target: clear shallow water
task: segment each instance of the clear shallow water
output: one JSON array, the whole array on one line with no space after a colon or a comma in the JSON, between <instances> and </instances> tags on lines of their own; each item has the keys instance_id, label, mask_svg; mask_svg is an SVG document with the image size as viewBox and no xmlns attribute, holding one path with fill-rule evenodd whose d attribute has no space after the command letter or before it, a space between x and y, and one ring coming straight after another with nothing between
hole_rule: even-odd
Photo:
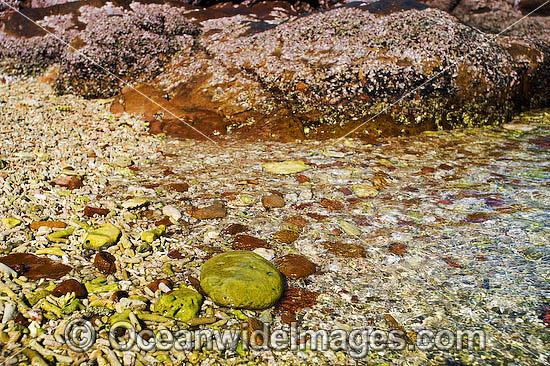
<instances>
[{"instance_id":1,"label":"clear shallow water","mask_svg":"<svg viewBox=\"0 0 550 366\"><path fill-rule=\"evenodd\" d=\"M247 225L250 235L266 240L272 247L267 254L275 258L292 253L300 253L317 264L318 272L304 279L288 280L288 286L318 293L317 301L297 310L294 315L302 327L310 329L348 329L372 326L385 331L393 327L388 314L412 336L423 329L445 330L483 329L488 337L486 350L370 351L359 364L406 362L411 365L440 364L501 364L536 365L548 363L548 324L543 321L549 304L550 170L550 113L541 111L514 121L515 126L427 133L407 138L390 138L372 146L358 140L285 143L228 141L217 145L149 136L140 118L110 115L108 101L88 101L69 96L55 97L47 85L30 81L0 87L2 157L9 165L0 172L0 217L17 216L27 223L41 219L69 222L75 217L90 223L115 222L133 239L163 217L162 207L173 204L183 215L178 225L171 226L164 237L153 243L151 252L136 253L138 240L130 250L115 248L110 249L127 273L117 272L111 280L123 282L131 293L156 300L144 291L144 284L165 276L164 265L169 262L176 272L171 278L180 286L187 286L187 275L199 276L200 266L212 253L231 250L233 238L222 232L231 222ZM356 363L346 351L298 352L290 351L224 355L209 353L204 362L299 363L333 364ZM68 254L63 260L77 269L70 276L84 283L98 276L82 246L83 229L78 229L61 248ZM51 245L40 235L24 226L8 232L2 231L4 252L33 252ZM85 176L83 188L71 192L49 185L68 164ZM221 219L197 221L189 216L189 209L207 205L220 200L227 206L227 215ZM302 160L310 167L299 174L277 175L262 169L262 162ZM288 218L298 216L307 221L296 241L280 243L274 237ZM287 328L278 307L265 312L247 311L247 316L270 320L272 328ZM266 211L260 198L275 189L285 198L285 207ZM227 328L241 323L234 312L205 301L200 316L220 311L228 316ZM84 205L113 208L112 217L91 219L83 217ZM121 208L121 203L132 196L146 196L151 206L134 210ZM358 184L376 185L377 191L374 197L358 197L354 187ZM187 192L178 192L164 187L181 181L190 184ZM56 319L42 325L50 334L61 325ZM6 358L29 339L2 349ZM185 259L175 261L166 254L177 249ZM133 160L132 168L120 166L120 156ZM14 283L7 283L17 293L25 292ZM519 122L535 128L526 133ZM0 302L10 302L8 295L0 295ZM37 282L30 282L28 290L34 290Z\"/></svg>"}]
</instances>

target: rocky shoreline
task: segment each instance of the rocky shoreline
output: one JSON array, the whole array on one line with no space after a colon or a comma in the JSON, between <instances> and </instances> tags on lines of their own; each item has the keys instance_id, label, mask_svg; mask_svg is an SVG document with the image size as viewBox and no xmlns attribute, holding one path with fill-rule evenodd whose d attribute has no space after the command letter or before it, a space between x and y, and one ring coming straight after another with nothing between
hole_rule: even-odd
<instances>
[{"instance_id":1,"label":"rocky shoreline","mask_svg":"<svg viewBox=\"0 0 550 366\"><path fill-rule=\"evenodd\" d=\"M176 2L134 1L108 4L98 0L91 2L71 2L44 8L28 9L27 16L70 44L71 49L15 12L4 11L0 38L6 46L0 49L6 71L35 72L53 64L58 66L50 77L58 94L73 93L88 97L108 97L121 93L111 111L141 114L151 125L151 132L186 138L215 138L221 135L284 141L333 138L349 134L371 140L378 137L414 134L426 130L500 124L509 121L516 112L549 106L547 90L550 84L550 47L545 33L538 30L546 24L542 20L537 31L523 33L520 28L495 39L447 13L410 0L387 0L344 3L325 10L299 14L287 3L261 3L252 7L219 5L204 9Z\"/></svg>"}]
</instances>

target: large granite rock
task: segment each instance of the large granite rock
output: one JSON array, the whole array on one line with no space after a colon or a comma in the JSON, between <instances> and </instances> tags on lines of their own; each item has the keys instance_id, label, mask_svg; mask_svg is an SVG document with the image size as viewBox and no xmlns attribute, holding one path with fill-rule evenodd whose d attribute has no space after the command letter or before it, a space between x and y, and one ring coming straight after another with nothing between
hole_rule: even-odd
<instances>
[{"instance_id":1,"label":"large granite rock","mask_svg":"<svg viewBox=\"0 0 550 366\"><path fill-rule=\"evenodd\" d=\"M95 0L86 2L75 2L29 11L30 17L70 42L78 51L62 46L59 41L15 14L5 15L0 40L10 46L0 50L0 55L20 69L39 70L52 63L61 65L54 82L58 93L77 93L89 97L110 96L121 90L111 111L141 113L150 123L152 132L192 138L230 134L246 137L285 140L342 136L352 131L354 136L371 137L414 133L429 129L502 123L519 110L549 105L550 51L547 40L534 37L523 40L509 36L495 39L461 22L448 13L411 0L385 0L349 3L326 10L297 15L287 3L263 3L252 7L219 5L213 8L201 9L177 2L155 2L120 1L112 3ZM114 77L95 64L91 59L115 73ZM119 78L131 82L135 88L125 87ZM27 24L24 32L16 25Z\"/></svg>"}]
</instances>

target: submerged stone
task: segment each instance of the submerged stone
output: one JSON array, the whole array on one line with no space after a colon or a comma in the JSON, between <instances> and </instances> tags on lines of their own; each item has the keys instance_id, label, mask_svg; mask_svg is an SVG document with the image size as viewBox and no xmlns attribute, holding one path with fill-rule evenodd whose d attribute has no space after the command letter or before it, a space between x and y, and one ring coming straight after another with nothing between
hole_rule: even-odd
<instances>
[{"instance_id":1,"label":"submerged stone","mask_svg":"<svg viewBox=\"0 0 550 366\"><path fill-rule=\"evenodd\" d=\"M195 317L199 311L203 301L202 295L195 291L183 288L171 292L160 297L159 301L154 306L154 311L159 313L164 316L174 318L186 322Z\"/></svg>"},{"instance_id":2,"label":"submerged stone","mask_svg":"<svg viewBox=\"0 0 550 366\"><path fill-rule=\"evenodd\" d=\"M299 160L286 160L288 161L279 162L263 163L263 169L267 172L275 174L292 174L301 172L306 170L310 168L310 166Z\"/></svg>"},{"instance_id":3,"label":"submerged stone","mask_svg":"<svg viewBox=\"0 0 550 366\"><path fill-rule=\"evenodd\" d=\"M13 217L8 217L6 218L2 218L1 221L2 224L5 229L10 229L15 227L21 224L22 222L21 220Z\"/></svg>"},{"instance_id":4,"label":"submerged stone","mask_svg":"<svg viewBox=\"0 0 550 366\"><path fill-rule=\"evenodd\" d=\"M281 274L272 264L257 254L247 251L232 251L213 257L201 266L200 285L205 292L217 305L235 308L256 309L265 309L275 304L282 294L283 290L283 283Z\"/></svg>"},{"instance_id":5,"label":"submerged stone","mask_svg":"<svg viewBox=\"0 0 550 366\"><path fill-rule=\"evenodd\" d=\"M118 240L120 236L121 232L117 227L110 223L105 223L96 228L91 230L87 235L84 241L84 244L87 248L94 249L106 248L107 247L115 244Z\"/></svg>"}]
</instances>

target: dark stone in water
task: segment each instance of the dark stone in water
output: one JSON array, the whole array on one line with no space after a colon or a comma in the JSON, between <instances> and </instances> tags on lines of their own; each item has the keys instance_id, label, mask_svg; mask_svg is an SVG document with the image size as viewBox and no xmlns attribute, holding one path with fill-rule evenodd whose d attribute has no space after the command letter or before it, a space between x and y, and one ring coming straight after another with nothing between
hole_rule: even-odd
<instances>
[{"instance_id":1,"label":"dark stone in water","mask_svg":"<svg viewBox=\"0 0 550 366\"><path fill-rule=\"evenodd\" d=\"M78 281L74 279L69 279L64 281L63 281L56 286L52 292L52 295L57 297L62 296L68 293L74 292L77 298L86 298L88 293L84 285Z\"/></svg>"},{"instance_id":2,"label":"dark stone in water","mask_svg":"<svg viewBox=\"0 0 550 366\"><path fill-rule=\"evenodd\" d=\"M35 255L27 253L13 253L0 258L0 262L10 267L19 273L32 280L38 280L42 278L47 279L59 279L71 271L72 267L51 260L47 258L35 256Z\"/></svg>"}]
</instances>

